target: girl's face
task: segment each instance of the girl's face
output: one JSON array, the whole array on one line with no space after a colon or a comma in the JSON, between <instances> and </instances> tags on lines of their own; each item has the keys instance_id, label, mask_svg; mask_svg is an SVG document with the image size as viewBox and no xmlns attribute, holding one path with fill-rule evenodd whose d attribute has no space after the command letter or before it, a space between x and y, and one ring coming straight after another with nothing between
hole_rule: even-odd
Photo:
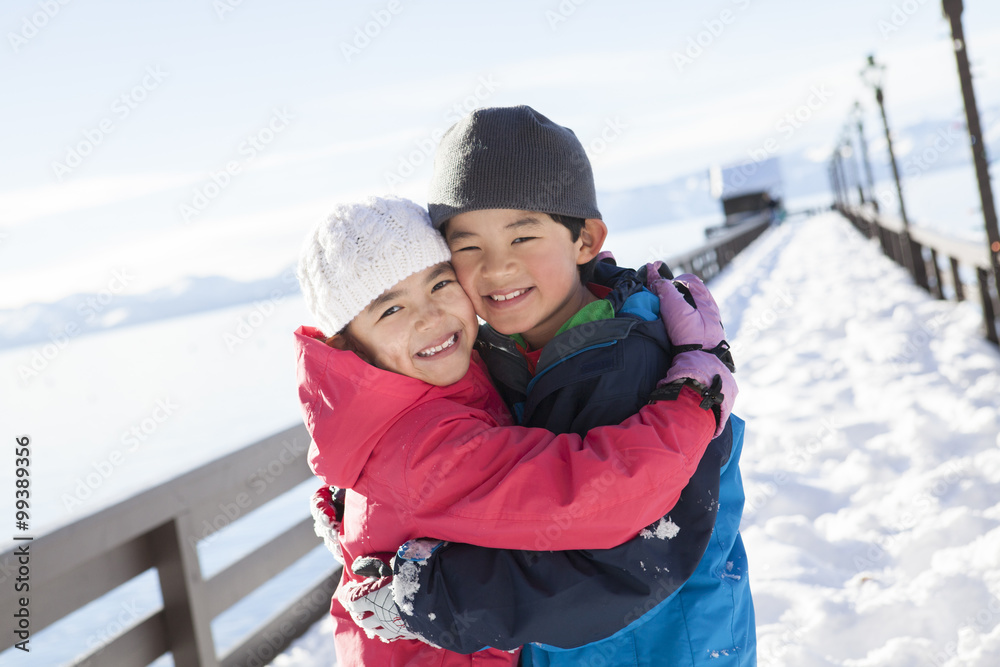
<instances>
[{"instance_id":1,"label":"girl's face","mask_svg":"<svg viewBox=\"0 0 1000 667\"><path fill-rule=\"evenodd\" d=\"M408 277L376 299L349 324L349 347L375 366L438 386L452 385L466 375L478 327L476 316L471 302L458 282L450 263L442 263Z\"/></svg>"}]
</instances>

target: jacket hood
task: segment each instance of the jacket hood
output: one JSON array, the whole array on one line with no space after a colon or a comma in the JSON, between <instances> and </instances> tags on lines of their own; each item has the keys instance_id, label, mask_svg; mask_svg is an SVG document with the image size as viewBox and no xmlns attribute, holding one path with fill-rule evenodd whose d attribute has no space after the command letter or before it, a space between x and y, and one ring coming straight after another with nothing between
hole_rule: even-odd
<instances>
[{"instance_id":1,"label":"jacket hood","mask_svg":"<svg viewBox=\"0 0 1000 667\"><path fill-rule=\"evenodd\" d=\"M305 424L313 440L308 454L311 469L328 484L343 488L353 488L377 445L385 433L402 414L430 400L450 399L469 405L484 401L489 381L475 354L466 377L453 385L438 387L413 378L380 369L365 362L352 352L338 350L325 344L325 337L317 328L303 326L294 332L299 396Z\"/></svg>"}]
</instances>

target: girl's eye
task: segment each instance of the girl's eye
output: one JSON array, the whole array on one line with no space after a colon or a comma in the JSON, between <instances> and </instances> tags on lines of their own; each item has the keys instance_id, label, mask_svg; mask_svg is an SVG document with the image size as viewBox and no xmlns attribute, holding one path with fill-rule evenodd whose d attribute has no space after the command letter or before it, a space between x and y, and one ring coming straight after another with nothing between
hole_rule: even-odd
<instances>
[{"instance_id":1,"label":"girl's eye","mask_svg":"<svg viewBox=\"0 0 1000 667\"><path fill-rule=\"evenodd\" d=\"M441 281L433 286L432 291L433 292L437 291L445 286L454 282L454 281L450 279L446 279Z\"/></svg>"},{"instance_id":2,"label":"girl's eye","mask_svg":"<svg viewBox=\"0 0 1000 667\"><path fill-rule=\"evenodd\" d=\"M475 246L467 246L455 250L452 252L460 252L478 250L479 248Z\"/></svg>"},{"instance_id":3,"label":"girl's eye","mask_svg":"<svg viewBox=\"0 0 1000 667\"><path fill-rule=\"evenodd\" d=\"M392 306L385 311L380 317L380 320L384 318L393 314L402 308L398 306Z\"/></svg>"}]
</instances>

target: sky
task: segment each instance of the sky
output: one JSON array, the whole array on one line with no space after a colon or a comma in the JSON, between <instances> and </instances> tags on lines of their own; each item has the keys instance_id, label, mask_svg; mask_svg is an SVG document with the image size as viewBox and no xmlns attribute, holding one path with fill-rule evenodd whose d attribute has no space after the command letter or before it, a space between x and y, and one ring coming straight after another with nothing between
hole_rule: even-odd
<instances>
[{"instance_id":1,"label":"sky","mask_svg":"<svg viewBox=\"0 0 1000 667\"><path fill-rule=\"evenodd\" d=\"M870 51L886 64L886 108L894 125L959 116L962 107L948 29L938 2L723 0L696 3L582 0L489 3L388 1L339 3L249 0L101 1L6 1L0 10L3 141L0 168L0 309L51 301L78 292L145 293L186 276L218 275L240 280L276 275L293 262L304 233L336 202L390 191L423 203L436 138L458 118L477 106L528 104L577 133L592 158L598 190L608 192L659 182L768 151L805 150L818 161L826 160L856 98L866 105L870 136L877 130L873 99L857 75ZM966 3L965 24L981 106L1000 103L1000 5L978 0Z\"/></svg>"}]
</instances>

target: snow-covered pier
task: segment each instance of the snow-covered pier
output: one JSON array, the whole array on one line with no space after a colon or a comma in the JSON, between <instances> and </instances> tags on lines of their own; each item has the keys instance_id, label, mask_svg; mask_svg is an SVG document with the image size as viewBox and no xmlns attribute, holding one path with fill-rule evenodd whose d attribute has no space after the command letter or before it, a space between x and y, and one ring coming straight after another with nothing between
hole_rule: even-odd
<instances>
[{"instance_id":1,"label":"snow-covered pier","mask_svg":"<svg viewBox=\"0 0 1000 667\"><path fill-rule=\"evenodd\" d=\"M756 604L760 665L805 665L993 667L1000 656L1000 374L1000 351L981 336L982 314L975 301L954 302L935 299L841 215L832 212L771 227L711 281L733 345L741 391L735 410L748 424L743 470L747 501L743 525ZM61 664L95 647L78 614L37 635L37 656ZM274 660L279 665L329 665L334 659L328 621L323 619ZM266 522L273 535L293 530L302 544L307 505L298 500ZM247 589L218 584L222 597L200 592L201 633L205 632L204 614L215 614ZM88 601L97 582L63 578L49 596ZM100 358L107 333L81 338L76 356L64 359L68 366ZM184 336L176 322L168 326L145 325L144 344L167 350L167 341ZM275 610L266 599L243 606L244 628L259 627ZM241 377L235 376L200 401L222 400L222 394L240 395ZM280 341L301 314L295 306L284 321L269 323ZM209 493L196 516L218 515L219 493ZM189 560L205 557L179 534L178 550ZM127 565L132 569L158 560L144 550ZM187 361L206 374L211 356L195 355ZM132 619L149 633L163 615ZM102 583L123 578L108 565L100 568ZM255 493L251 474L227 476ZM197 431L180 411L170 426ZM199 331L212 313L191 318L185 325ZM219 582L230 575L218 567L204 579ZM56 635L82 640L79 646L59 646ZM85 549L97 553L102 538L90 536ZM100 598L86 609L101 619ZM121 603L108 602L110 619ZM32 547L39 555L45 543L41 538ZM39 557L61 562L72 555ZM184 405L196 405L196 398L180 397ZM145 512L118 513L134 519ZM230 636L229 649L243 644ZM153 655L148 646L134 654ZM119 478L130 472L125 461Z\"/></svg>"}]
</instances>

